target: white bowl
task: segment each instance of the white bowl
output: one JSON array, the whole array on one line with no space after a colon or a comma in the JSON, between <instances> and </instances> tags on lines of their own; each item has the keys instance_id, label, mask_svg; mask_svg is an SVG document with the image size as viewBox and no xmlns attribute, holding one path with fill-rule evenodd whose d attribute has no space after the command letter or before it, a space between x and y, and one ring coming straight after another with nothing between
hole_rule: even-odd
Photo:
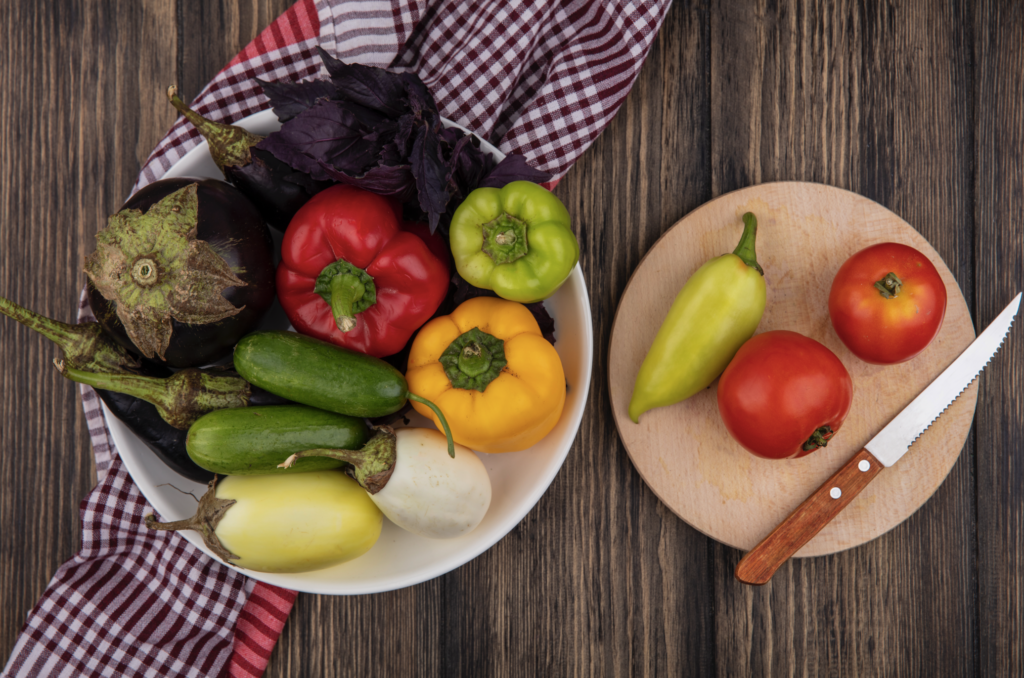
<instances>
[{"instance_id":1,"label":"white bowl","mask_svg":"<svg viewBox=\"0 0 1024 678\"><path fill-rule=\"evenodd\" d=\"M315 572L295 574L269 574L233 568L249 577L274 585L312 593L343 595L388 591L427 581L461 566L495 544L524 518L543 495L565 460L580 425L591 381L593 339L589 297L578 264L565 284L545 304L556 322L556 349L563 363L568 389L564 411L554 430L537 445L520 452L491 455L477 452L488 471L492 485L492 501L486 517L474 531L457 539L436 540L420 537L400 529L385 518L380 539L369 552L353 561ZM165 520L177 520L193 515L196 503L190 493L198 497L206 488L171 471L123 424L104 407L107 424L123 462L145 497ZM222 179L203 142L174 165L164 177L186 176ZM258 134L267 134L281 127L275 115L269 110L245 118L237 124ZM196 532L179 533L197 547L214 557ZM483 140L481 148L500 160L504 155ZM412 425L431 426L426 419L416 415Z\"/></svg>"}]
</instances>

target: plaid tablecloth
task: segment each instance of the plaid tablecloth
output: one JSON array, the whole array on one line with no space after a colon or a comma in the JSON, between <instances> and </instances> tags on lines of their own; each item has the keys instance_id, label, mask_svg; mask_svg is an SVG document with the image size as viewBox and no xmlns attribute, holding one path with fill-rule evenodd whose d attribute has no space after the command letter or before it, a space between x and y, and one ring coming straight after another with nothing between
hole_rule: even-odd
<instances>
[{"instance_id":1,"label":"plaid tablecloth","mask_svg":"<svg viewBox=\"0 0 1024 678\"><path fill-rule=\"evenodd\" d=\"M234 121L269 107L255 80L295 80L323 76L315 48L319 45L342 60L417 72L432 91L443 114L508 152L520 152L535 166L561 177L612 119L632 85L667 10L670 0L572 0L514 3L497 0L437 2L402 0L300 0L271 24L208 84L191 106L212 120ZM97 397L90 387L82 387L82 400L96 457L99 484L81 504L82 550L56 572L45 593L30 614L2 676L8 678L35 676L210 676L255 677L262 675L297 593L256 582L209 558L176 533L149 531L142 521L152 510L128 475L111 440ZM202 139L180 117L143 166L135 190L157 179ZM92 319L84 297L80 304L79 320Z\"/></svg>"}]
</instances>

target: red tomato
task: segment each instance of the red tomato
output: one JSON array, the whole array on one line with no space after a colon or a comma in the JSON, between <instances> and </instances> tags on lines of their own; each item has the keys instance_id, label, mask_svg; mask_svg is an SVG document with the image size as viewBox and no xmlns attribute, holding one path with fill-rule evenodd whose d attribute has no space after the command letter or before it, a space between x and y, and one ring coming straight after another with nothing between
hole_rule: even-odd
<instances>
[{"instance_id":1,"label":"red tomato","mask_svg":"<svg viewBox=\"0 0 1024 678\"><path fill-rule=\"evenodd\" d=\"M780 459L804 456L825 445L840 428L847 415L852 401L853 387L849 374L835 354L817 341L792 331L770 331L754 336L741 347L720 378L717 393L719 410L726 427L735 440L755 455L771 459Z\"/></svg>"},{"instance_id":2,"label":"red tomato","mask_svg":"<svg viewBox=\"0 0 1024 678\"><path fill-rule=\"evenodd\" d=\"M937 334L943 321L947 299L946 288L935 267L923 254L908 246L896 243L883 243L868 247L850 257L838 271L831 287L829 298L829 315L837 334L850 351L867 363L887 365L906 361L921 352Z\"/></svg>"}]
</instances>

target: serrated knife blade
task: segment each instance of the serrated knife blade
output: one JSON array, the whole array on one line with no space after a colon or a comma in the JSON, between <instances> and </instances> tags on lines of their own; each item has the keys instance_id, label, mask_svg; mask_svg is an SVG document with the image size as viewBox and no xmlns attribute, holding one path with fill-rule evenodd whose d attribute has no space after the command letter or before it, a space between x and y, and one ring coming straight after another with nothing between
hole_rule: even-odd
<instances>
[{"instance_id":1,"label":"serrated knife blade","mask_svg":"<svg viewBox=\"0 0 1024 678\"><path fill-rule=\"evenodd\" d=\"M933 381L864 447L886 467L892 466L907 452L912 444L975 379L999 349L1008 333L1020 305L1022 295L1019 293L1013 300L963 352L960 356Z\"/></svg>"},{"instance_id":2,"label":"serrated knife blade","mask_svg":"<svg viewBox=\"0 0 1024 678\"><path fill-rule=\"evenodd\" d=\"M891 466L905 454L913 443L974 380L999 349L1009 330L1020 305L1022 295L1018 294L1013 300L965 350L927 387L866 445L791 513L785 520L740 560L734 573L740 582L758 585L766 584L777 569L834 518L885 468Z\"/></svg>"}]
</instances>

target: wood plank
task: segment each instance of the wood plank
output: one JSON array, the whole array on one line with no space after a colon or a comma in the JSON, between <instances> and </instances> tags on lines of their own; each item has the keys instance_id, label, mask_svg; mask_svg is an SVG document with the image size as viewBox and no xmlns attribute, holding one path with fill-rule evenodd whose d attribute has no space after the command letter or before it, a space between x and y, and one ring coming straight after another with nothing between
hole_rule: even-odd
<instances>
[{"instance_id":1,"label":"wood plank","mask_svg":"<svg viewBox=\"0 0 1024 678\"><path fill-rule=\"evenodd\" d=\"M94 245L92 235L122 203L138 172L140 152L144 157L169 123L169 116L140 97L139 83L158 74L163 82L174 65L173 40L170 60L139 58L154 26L174 26L173 5L149 0L145 2L71 2L3 3L0 8L4 37L0 50L0 234L0 293L51 317L73 322L82 283L81 262ZM58 353L52 345L5 318L0 329L0 443L0 579L0 658L6 661L25 617L58 567L77 550L80 531L78 504L95 483L92 452L75 387L58 376L49 363Z\"/></svg>"},{"instance_id":2,"label":"wood plank","mask_svg":"<svg viewBox=\"0 0 1024 678\"><path fill-rule=\"evenodd\" d=\"M978 675L1023 675L1024 669L1024 475L1021 471L1021 454L1024 450L1024 339L1019 315L1010 335L981 378L976 433L977 552L978 556ZM976 326L981 328L991 321L1024 286L1024 169L1021 165L1021 150L1024 144L1024 7L1018 2L993 0L978 3L974 12L974 55L977 71L975 85L976 173L974 186Z\"/></svg>"},{"instance_id":3,"label":"wood plank","mask_svg":"<svg viewBox=\"0 0 1024 678\"><path fill-rule=\"evenodd\" d=\"M945 260L971 299L970 198L970 117L969 6L838 2L736 2L721 0L712 10L712 184L715 195L754 183L778 180L814 180L853 190L882 203L919 229ZM971 448L969 444L947 480L918 514L888 534L860 548L833 556L790 562L766 587L754 590L734 582L730 575L741 554L719 545L712 548L716 594L716 654L718 675L771 675L833 673L856 675L970 675L973 611Z\"/></svg>"}]
</instances>

